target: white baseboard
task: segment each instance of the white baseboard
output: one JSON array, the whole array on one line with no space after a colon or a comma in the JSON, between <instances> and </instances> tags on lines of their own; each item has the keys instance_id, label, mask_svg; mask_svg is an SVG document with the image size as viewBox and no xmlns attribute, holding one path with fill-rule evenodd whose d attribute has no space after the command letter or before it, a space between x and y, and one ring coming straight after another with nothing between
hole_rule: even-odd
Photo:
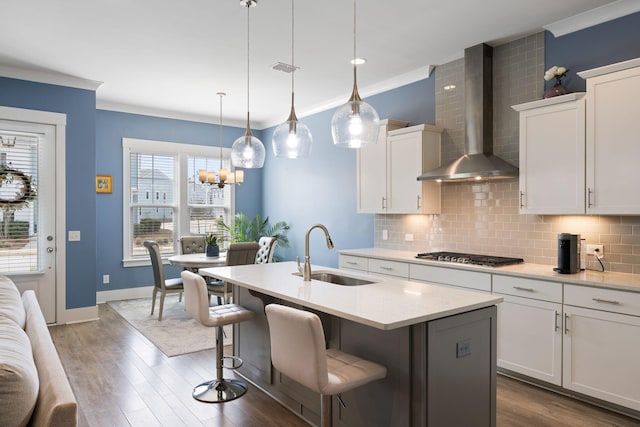
<instances>
[{"instance_id":1,"label":"white baseboard","mask_svg":"<svg viewBox=\"0 0 640 427\"><path fill-rule=\"evenodd\" d=\"M96 320L99 318L97 304L96 306L79 308L77 309L69 309L65 310L62 314L58 316L57 324L66 324L77 323Z\"/></svg>"},{"instance_id":2,"label":"white baseboard","mask_svg":"<svg viewBox=\"0 0 640 427\"><path fill-rule=\"evenodd\" d=\"M133 299L139 298L143 298L147 297L151 299L152 294L153 290L153 286L149 286L145 287L141 287L122 289L115 290L101 291L96 293L96 300L98 304L107 302L111 301Z\"/></svg>"}]
</instances>

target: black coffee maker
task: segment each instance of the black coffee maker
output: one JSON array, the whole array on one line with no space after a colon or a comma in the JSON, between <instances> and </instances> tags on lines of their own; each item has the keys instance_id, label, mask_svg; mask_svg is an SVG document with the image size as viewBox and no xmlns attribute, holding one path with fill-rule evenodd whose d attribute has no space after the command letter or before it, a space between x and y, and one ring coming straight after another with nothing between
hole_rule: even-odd
<instances>
[{"instance_id":1,"label":"black coffee maker","mask_svg":"<svg viewBox=\"0 0 640 427\"><path fill-rule=\"evenodd\" d=\"M572 274L580 272L580 235L565 233L560 233L558 236L558 267L553 270L563 274Z\"/></svg>"}]
</instances>

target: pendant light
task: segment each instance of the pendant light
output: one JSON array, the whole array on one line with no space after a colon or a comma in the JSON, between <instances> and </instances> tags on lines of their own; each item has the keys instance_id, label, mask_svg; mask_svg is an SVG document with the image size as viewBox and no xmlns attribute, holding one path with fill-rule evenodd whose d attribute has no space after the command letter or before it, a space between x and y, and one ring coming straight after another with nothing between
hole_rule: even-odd
<instances>
[{"instance_id":1,"label":"pendant light","mask_svg":"<svg viewBox=\"0 0 640 427\"><path fill-rule=\"evenodd\" d=\"M209 171L205 169L200 169L198 172L199 181L203 184L215 185L221 189L226 185L237 184L242 184L244 181L244 172L240 170L229 173L223 166L223 155L222 132L222 107L223 105L222 100L226 93L222 92L217 93L220 99L219 130L219 169L217 173Z\"/></svg>"},{"instance_id":2,"label":"pendant light","mask_svg":"<svg viewBox=\"0 0 640 427\"><path fill-rule=\"evenodd\" d=\"M308 157L311 151L312 137L310 130L305 124L299 122L295 113L294 102L294 77L296 69L294 62L294 26L295 22L294 5L294 0L291 3L291 104L291 108L289 116L285 122L281 124L275 129L272 139L272 146L275 157L292 158L297 158Z\"/></svg>"},{"instance_id":3,"label":"pendant light","mask_svg":"<svg viewBox=\"0 0 640 427\"><path fill-rule=\"evenodd\" d=\"M335 111L331 123L331 127L334 145L350 148L359 148L368 144L372 144L377 143L379 128L379 117L375 109L360 98L357 88L356 39L356 0L353 0L353 71L354 81L352 94L347 103L342 106Z\"/></svg>"},{"instance_id":4,"label":"pendant light","mask_svg":"<svg viewBox=\"0 0 640 427\"><path fill-rule=\"evenodd\" d=\"M265 149L263 143L251 133L250 125L249 102L250 98L249 94L250 82L249 78L250 74L249 49L250 44L249 41L250 35L249 28L249 9L257 4L257 0L240 0L240 4L247 8L247 127L244 135L234 141L232 148L231 155L232 166L246 168L262 168L265 160Z\"/></svg>"}]
</instances>

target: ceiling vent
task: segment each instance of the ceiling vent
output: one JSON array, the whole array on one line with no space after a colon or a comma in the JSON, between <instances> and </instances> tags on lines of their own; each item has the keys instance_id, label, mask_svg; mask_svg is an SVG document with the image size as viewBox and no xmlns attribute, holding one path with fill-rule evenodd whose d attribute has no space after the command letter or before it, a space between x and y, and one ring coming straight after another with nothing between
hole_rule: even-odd
<instances>
[{"instance_id":1,"label":"ceiling vent","mask_svg":"<svg viewBox=\"0 0 640 427\"><path fill-rule=\"evenodd\" d=\"M274 70L283 72L287 73L291 73L300 68L300 67L290 65L290 64L285 63L281 62L278 62L273 65L270 67Z\"/></svg>"}]
</instances>

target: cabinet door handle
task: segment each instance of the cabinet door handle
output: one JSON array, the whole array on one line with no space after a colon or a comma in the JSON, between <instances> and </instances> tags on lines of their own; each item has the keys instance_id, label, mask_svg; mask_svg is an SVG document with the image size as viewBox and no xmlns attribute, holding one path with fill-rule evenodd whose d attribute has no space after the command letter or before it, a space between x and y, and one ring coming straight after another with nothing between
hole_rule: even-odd
<instances>
[{"instance_id":1,"label":"cabinet door handle","mask_svg":"<svg viewBox=\"0 0 640 427\"><path fill-rule=\"evenodd\" d=\"M421 196L418 195L417 198L417 209L420 209L421 207Z\"/></svg>"},{"instance_id":2,"label":"cabinet door handle","mask_svg":"<svg viewBox=\"0 0 640 427\"><path fill-rule=\"evenodd\" d=\"M615 305L619 305L620 303L619 301L603 299L599 298L593 298L591 299L595 302L609 304Z\"/></svg>"},{"instance_id":3,"label":"cabinet door handle","mask_svg":"<svg viewBox=\"0 0 640 427\"><path fill-rule=\"evenodd\" d=\"M534 292L536 291L532 288L517 286L513 286L514 289L524 291L530 292Z\"/></svg>"},{"instance_id":4,"label":"cabinet door handle","mask_svg":"<svg viewBox=\"0 0 640 427\"><path fill-rule=\"evenodd\" d=\"M558 320L560 313L556 310L555 309L554 324L554 332L557 332L559 328L558 321Z\"/></svg>"},{"instance_id":5,"label":"cabinet door handle","mask_svg":"<svg viewBox=\"0 0 640 427\"><path fill-rule=\"evenodd\" d=\"M520 191L520 208L524 208L524 192L522 191Z\"/></svg>"},{"instance_id":6,"label":"cabinet door handle","mask_svg":"<svg viewBox=\"0 0 640 427\"><path fill-rule=\"evenodd\" d=\"M564 316L564 334L567 335L569 331L568 325L569 315L565 313Z\"/></svg>"},{"instance_id":7,"label":"cabinet door handle","mask_svg":"<svg viewBox=\"0 0 640 427\"><path fill-rule=\"evenodd\" d=\"M380 269L390 271L394 270L393 269L392 267L382 266L380 266Z\"/></svg>"},{"instance_id":8,"label":"cabinet door handle","mask_svg":"<svg viewBox=\"0 0 640 427\"><path fill-rule=\"evenodd\" d=\"M592 199L593 190L589 187L588 190L588 198L587 202L588 208L591 208L593 206Z\"/></svg>"},{"instance_id":9,"label":"cabinet door handle","mask_svg":"<svg viewBox=\"0 0 640 427\"><path fill-rule=\"evenodd\" d=\"M382 209L386 209L386 197L382 197L381 204Z\"/></svg>"}]
</instances>

